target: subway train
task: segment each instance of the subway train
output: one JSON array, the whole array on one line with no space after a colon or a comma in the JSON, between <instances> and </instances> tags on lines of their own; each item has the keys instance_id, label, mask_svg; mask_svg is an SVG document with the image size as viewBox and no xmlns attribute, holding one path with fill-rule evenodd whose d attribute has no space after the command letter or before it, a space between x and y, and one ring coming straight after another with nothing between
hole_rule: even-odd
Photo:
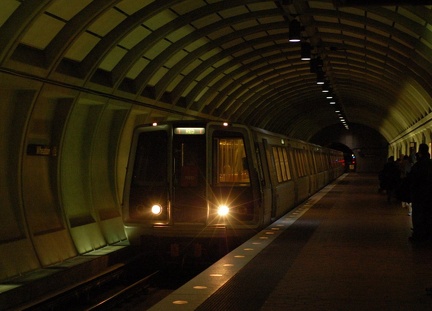
<instances>
[{"instance_id":1,"label":"subway train","mask_svg":"<svg viewBox=\"0 0 432 311\"><path fill-rule=\"evenodd\" d=\"M186 256L219 256L270 224L333 180L344 172L344 160L342 152L297 140L256 128L243 125L213 122L176 121L164 124L152 124L135 127L126 178L123 202L123 220L130 243L152 251L156 249L173 257Z\"/></svg>"}]
</instances>

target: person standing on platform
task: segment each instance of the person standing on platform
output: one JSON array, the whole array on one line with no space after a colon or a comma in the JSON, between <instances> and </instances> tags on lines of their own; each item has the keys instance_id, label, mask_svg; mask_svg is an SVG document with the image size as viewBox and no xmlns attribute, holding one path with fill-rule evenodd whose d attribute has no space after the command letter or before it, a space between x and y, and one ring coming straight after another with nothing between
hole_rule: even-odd
<instances>
[{"instance_id":1,"label":"person standing on platform","mask_svg":"<svg viewBox=\"0 0 432 311\"><path fill-rule=\"evenodd\" d=\"M418 154L418 160L413 166L410 173L410 187L412 206L412 215L413 233L409 240L414 241L424 241L432 237L432 161L430 157L429 149L427 144L422 143L419 147Z\"/></svg>"},{"instance_id":2,"label":"person standing on platform","mask_svg":"<svg viewBox=\"0 0 432 311\"><path fill-rule=\"evenodd\" d=\"M400 162L401 182L399 187L398 188L397 193L397 197L402 203L402 207L407 209L408 211L408 215L412 214L411 200L410 193L410 180L409 182L410 177L409 174L411 171L412 164L409 157L405 155Z\"/></svg>"},{"instance_id":3,"label":"person standing on platform","mask_svg":"<svg viewBox=\"0 0 432 311\"><path fill-rule=\"evenodd\" d=\"M394 156L389 156L388 160L380 174L381 178L381 187L386 191L387 197L387 202L391 204L391 198L395 196L395 192L400 182L400 172L399 168L397 164L394 160Z\"/></svg>"}]
</instances>

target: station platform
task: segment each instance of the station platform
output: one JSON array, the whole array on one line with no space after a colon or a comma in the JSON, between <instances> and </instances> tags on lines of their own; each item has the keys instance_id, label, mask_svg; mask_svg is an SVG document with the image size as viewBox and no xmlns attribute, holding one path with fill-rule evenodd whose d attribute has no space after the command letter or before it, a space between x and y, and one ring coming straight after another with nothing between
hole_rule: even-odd
<instances>
[{"instance_id":1,"label":"station platform","mask_svg":"<svg viewBox=\"0 0 432 311\"><path fill-rule=\"evenodd\" d=\"M272 310L417 310L432 310L432 297L428 290L432 285L432 243L412 244L408 239L411 234L411 218L399 202L387 203L386 196L378 192L378 180L375 174L347 173L303 203L214 264L193 279L153 306L150 310Z\"/></svg>"}]
</instances>

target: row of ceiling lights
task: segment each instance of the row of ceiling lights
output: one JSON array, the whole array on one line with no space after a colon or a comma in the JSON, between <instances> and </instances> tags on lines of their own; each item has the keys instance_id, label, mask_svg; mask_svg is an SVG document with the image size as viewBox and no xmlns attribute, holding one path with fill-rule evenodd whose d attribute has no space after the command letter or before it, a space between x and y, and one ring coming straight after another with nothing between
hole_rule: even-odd
<instances>
[{"instance_id":1,"label":"row of ceiling lights","mask_svg":"<svg viewBox=\"0 0 432 311\"><path fill-rule=\"evenodd\" d=\"M305 41L302 42L302 38L301 33L304 29L298 20L294 19L290 22L289 29L289 41L294 43L301 42L301 55L301 60L310 62L310 73L316 73L317 77L316 81L317 85L322 85L322 92L326 94L326 99L330 100L330 105L336 105L336 102L334 98L334 94L329 81L327 78L323 69L323 61L320 56L312 57L312 47L310 43ZM338 117L346 129L349 129L348 125L340 109L335 108L335 112L337 113Z\"/></svg>"}]
</instances>

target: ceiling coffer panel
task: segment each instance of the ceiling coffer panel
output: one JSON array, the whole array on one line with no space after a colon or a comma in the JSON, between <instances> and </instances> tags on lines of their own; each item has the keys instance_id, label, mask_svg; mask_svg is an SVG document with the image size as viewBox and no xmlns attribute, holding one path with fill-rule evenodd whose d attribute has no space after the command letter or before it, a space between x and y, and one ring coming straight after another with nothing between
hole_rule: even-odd
<instances>
[{"instance_id":1,"label":"ceiling coffer panel","mask_svg":"<svg viewBox=\"0 0 432 311\"><path fill-rule=\"evenodd\" d=\"M432 92L432 1L338 0L313 1L295 0L232 0L228 1L192 0L143 1L125 0L60 0L27 1L7 0L0 14L0 59L3 70L25 74L47 82L79 87L84 90L135 101L137 105L145 103L186 116L245 123L307 140L326 127L338 125L342 131L349 130L351 124L359 124L375 129L390 141L431 114ZM301 42L289 42L296 28ZM322 78L324 85L316 84ZM301 56L311 58L302 61Z\"/></svg>"}]
</instances>

